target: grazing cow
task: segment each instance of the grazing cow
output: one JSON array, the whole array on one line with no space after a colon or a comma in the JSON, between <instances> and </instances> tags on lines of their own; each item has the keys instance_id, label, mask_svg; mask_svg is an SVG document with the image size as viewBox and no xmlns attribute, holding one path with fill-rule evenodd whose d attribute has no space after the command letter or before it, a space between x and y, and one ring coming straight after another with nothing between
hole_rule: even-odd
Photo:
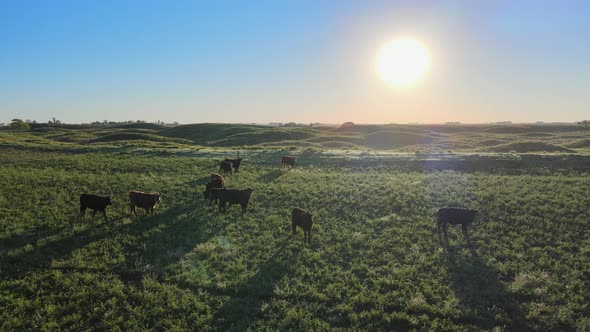
<instances>
[{"instance_id":1,"label":"grazing cow","mask_svg":"<svg viewBox=\"0 0 590 332\"><path fill-rule=\"evenodd\" d=\"M231 163L234 171L237 173L239 169L242 159L243 158L239 158L235 159L226 159L223 161Z\"/></svg>"},{"instance_id":2,"label":"grazing cow","mask_svg":"<svg viewBox=\"0 0 590 332\"><path fill-rule=\"evenodd\" d=\"M284 166L295 167L296 163L296 157L294 156L283 156L281 160L281 168L286 167Z\"/></svg>"},{"instance_id":3,"label":"grazing cow","mask_svg":"<svg viewBox=\"0 0 590 332\"><path fill-rule=\"evenodd\" d=\"M93 210L93 216L95 216L96 212L99 211L103 213L105 221L107 220L106 209L107 205L113 205L109 196L105 197L89 194L80 194L80 213L82 216L85 215L85 210L88 208Z\"/></svg>"},{"instance_id":4,"label":"grazing cow","mask_svg":"<svg viewBox=\"0 0 590 332\"><path fill-rule=\"evenodd\" d=\"M160 203L160 193L148 193L137 191L129 191L130 206L130 210L137 216L136 207L144 208L146 212L146 215L151 213L152 217L154 214L154 209L156 204Z\"/></svg>"},{"instance_id":5,"label":"grazing cow","mask_svg":"<svg viewBox=\"0 0 590 332\"><path fill-rule=\"evenodd\" d=\"M242 209L242 214L246 212L247 207L253 191L254 190L249 188L244 190L232 189L212 189L212 196L219 199L219 212L226 212L226 203L229 203L229 206L236 204L240 204Z\"/></svg>"},{"instance_id":6,"label":"grazing cow","mask_svg":"<svg viewBox=\"0 0 590 332\"><path fill-rule=\"evenodd\" d=\"M225 188L225 185L223 177L219 178L216 178L209 181L206 185L205 191L203 193L205 199L209 198L209 206L211 205L213 201L217 202L217 196L212 195L212 189L221 189Z\"/></svg>"},{"instance_id":7,"label":"grazing cow","mask_svg":"<svg viewBox=\"0 0 590 332\"><path fill-rule=\"evenodd\" d=\"M292 211L292 228L293 234L296 234L296 227L298 226L302 228L304 232L304 242L311 242L311 232L313 225L313 221L312 219L313 215L300 208L294 208Z\"/></svg>"},{"instance_id":8,"label":"grazing cow","mask_svg":"<svg viewBox=\"0 0 590 332\"><path fill-rule=\"evenodd\" d=\"M213 180L219 178L223 180L224 180L223 176L218 173L211 173L210 178L210 180Z\"/></svg>"},{"instance_id":9,"label":"grazing cow","mask_svg":"<svg viewBox=\"0 0 590 332\"><path fill-rule=\"evenodd\" d=\"M442 208L438 210L437 217L437 229L440 233L440 229L442 226L445 236L447 233L447 229L449 224L455 225L460 224L462 227L463 234L467 234L467 228L474 220L478 211L473 209L459 208L450 207L448 208Z\"/></svg>"},{"instance_id":10,"label":"grazing cow","mask_svg":"<svg viewBox=\"0 0 590 332\"><path fill-rule=\"evenodd\" d=\"M220 163L220 167L219 172L225 174L223 175L227 175L229 173L231 176L232 172L232 162L222 161Z\"/></svg>"}]
</instances>

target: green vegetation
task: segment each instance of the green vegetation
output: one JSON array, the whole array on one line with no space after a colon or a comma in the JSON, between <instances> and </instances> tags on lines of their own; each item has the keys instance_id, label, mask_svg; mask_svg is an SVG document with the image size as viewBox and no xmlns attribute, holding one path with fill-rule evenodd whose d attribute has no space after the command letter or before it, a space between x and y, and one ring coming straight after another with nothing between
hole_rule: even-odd
<instances>
[{"instance_id":1,"label":"green vegetation","mask_svg":"<svg viewBox=\"0 0 590 332\"><path fill-rule=\"evenodd\" d=\"M163 129L129 128L64 130L0 131L0 250L0 330L196 330L200 331L253 330L590 330L590 173L586 130L546 130L552 135L532 138L573 150L548 154L475 154L479 150L533 139L522 134L490 133L484 128L465 126L431 127L391 126L391 133L402 133L410 144L394 151L371 150L362 145L371 134L389 130L354 126L345 131L334 128L272 128L261 126L195 125L201 131L191 132L184 126ZM236 155L234 148L217 142L232 138L249 148L239 150L245 159L238 174L226 178L228 188L254 188L253 201L244 217L234 205L223 215L203 200L204 183L221 158ZM451 227L447 241L436 233L434 213L441 206L465 206L483 211L465 239L459 230ZM130 217L126 200L129 189L162 192L162 203L154 216ZM111 195L114 204L107 209L108 218L77 215L80 193ZM304 244L302 231L291 235L290 212L296 205L315 214L311 245ZM291 170L277 168L280 155L296 153L300 165ZM274 146L242 140L249 134L280 137ZM309 147L287 150L285 142L295 142L308 141ZM445 151L458 146L473 153L456 154ZM336 152L324 149L323 145L347 144ZM537 125L528 132L542 132ZM346 151L351 146L366 150ZM441 149L441 154L424 153Z\"/></svg>"},{"instance_id":2,"label":"green vegetation","mask_svg":"<svg viewBox=\"0 0 590 332\"><path fill-rule=\"evenodd\" d=\"M77 129L65 129L61 127L41 127L28 132L21 132L17 140L45 140L49 148L54 143L74 143L78 145L138 146L137 141L148 142L151 147L182 148L193 146L228 149L234 147L253 149L269 148L273 149L286 147L349 150L368 150L413 153L417 151L430 154L446 153L450 151L454 153L513 153L563 153L590 154L590 146L586 143L590 136L590 127L575 125L393 125L357 125L350 123L340 126L296 126L282 127L258 125L212 124L195 124L170 127L146 123L133 123L108 127L92 127ZM0 131L0 141L4 135L8 131Z\"/></svg>"},{"instance_id":3,"label":"green vegetation","mask_svg":"<svg viewBox=\"0 0 590 332\"><path fill-rule=\"evenodd\" d=\"M25 130L30 128L30 125L22 120L20 119L13 119L10 125L11 130L12 129L21 130Z\"/></svg>"}]
</instances>

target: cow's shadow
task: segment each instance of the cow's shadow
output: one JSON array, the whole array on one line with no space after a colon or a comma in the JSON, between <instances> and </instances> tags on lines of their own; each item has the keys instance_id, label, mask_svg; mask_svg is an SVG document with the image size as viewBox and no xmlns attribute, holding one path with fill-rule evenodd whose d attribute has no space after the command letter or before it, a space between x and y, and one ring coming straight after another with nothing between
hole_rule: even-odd
<instances>
[{"instance_id":1,"label":"cow's shadow","mask_svg":"<svg viewBox=\"0 0 590 332\"><path fill-rule=\"evenodd\" d=\"M48 241L11 255L0 255L0 278L5 279L19 278L39 269L50 268L57 268L51 265L54 260L64 258L76 250L106 238L116 238L123 233L124 248L126 255L125 262L96 272L114 273L121 276L122 280L141 279L145 273L152 272L160 275L169 264L192 248L196 242L204 241L217 232L229 221L213 223L207 223L210 213L201 205L202 201L198 200L196 204L192 203L182 204L173 206L154 216L145 216L138 211L139 217L132 217L130 222L123 223L123 219L112 219L106 222L89 226L81 231L72 231L58 240ZM78 271L88 270L88 268L73 266L67 266L67 260L65 265L61 264L59 269ZM8 241L12 245L20 244L25 238L29 242L29 235L23 235ZM135 240L129 244L125 239L128 235ZM45 235L41 234L34 235L40 239Z\"/></svg>"},{"instance_id":2,"label":"cow's shadow","mask_svg":"<svg viewBox=\"0 0 590 332\"><path fill-rule=\"evenodd\" d=\"M40 233L36 241L31 244L30 250L22 250L15 254L0 256L0 277L5 278L18 278L28 274L38 269L49 267L54 259L60 258L68 254L93 242L97 241L115 233L119 227L102 224L102 227L90 226L81 231L73 232L55 241L45 241L41 244L37 244L37 240L41 240L45 237Z\"/></svg>"},{"instance_id":3,"label":"cow's shadow","mask_svg":"<svg viewBox=\"0 0 590 332\"><path fill-rule=\"evenodd\" d=\"M36 243L41 239L50 237L63 232L68 226L64 225L60 227L52 227L49 225L45 224L34 228L31 230L26 230L19 234L6 238L0 238L0 255L7 252L24 246L29 244L32 245Z\"/></svg>"},{"instance_id":4,"label":"cow's shadow","mask_svg":"<svg viewBox=\"0 0 590 332\"><path fill-rule=\"evenodd\" d=\"M261 309L262 304L272 298L276 284L289 272L295 251L288 249L287 243L289 239L285 239L276 251L261 265L256 273L231 293L229 299L216 313L214 319L219 329L225 331L243 331L248 329L253 324L260 319L262 314Z\"/></svg>"},{"instance_id":5,"label":"cow's shadow","mask_svg":"<svg viewBox=\"0 0 590 332\"><path fill-rule=\"evenodd\" d=\"M477 252L469 238L466 238L467 245L454 247L448 245L448 239L445 238L444 254L454 293L463 305L466 311L466 319L480 329L489 330L499 326L507 326L509 330L520 331L529 331L531 327L525 316L519 303L500 280L496 269L485 261Z\"/></svg>"},{"instance_id":6,"label":"cow's shadow","mask_svg":"<svg viewBox=\"0 0 590 332\"><path fill-rule=\"evenodd\" d=\"M256 179L256 183L270 183L276 180L282 176L287 173L284 170L280 169L275 169L260 176Z\"/></svg>"},{"instance_id":7,"label":"cow's shadow","mask_svg":"<svg viewBox=\"0 0 590 332\"><path fill-rule=\"evenodd\" d=\"M136 247L126 251L127 253L125 262L114 269L115 273L126 276L123 281L135 281L131 279L141 278L147 274L151 274L158 278L163 277L167 274L168 267L194 248L196 244L205 242L216 235L221 233L225 227L235 221L206 208L205 201L198 200L196 204L181 206L169 210L156 218L160 219L156 224L157 229L153 228L147 232L141 228L129 230L130 235L141 239L136 243ZM220 215L215 221L211 221L216 215Z\"/></svg>"}]
</instances>

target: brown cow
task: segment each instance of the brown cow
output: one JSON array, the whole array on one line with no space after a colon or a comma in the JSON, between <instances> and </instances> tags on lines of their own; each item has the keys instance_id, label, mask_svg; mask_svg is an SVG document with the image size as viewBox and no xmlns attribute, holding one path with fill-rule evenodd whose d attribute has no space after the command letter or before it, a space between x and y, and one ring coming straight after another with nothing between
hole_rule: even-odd
<instances>
[{"instance_id":1,"label":"brown cow","mask_svg":"<svg viewBox=\"0 0 590 332\"><path fill-rule=\"evenodd\" d=\"M312 220L313 215L306 211L302 209L298 208L294 208L292 211L292 228L293 234L296 234L296 227L298 226L302 228L304 232L304 242L311 242L311 232L313 225L313 218Z\"/></svg>"},{"instance_id":2,"label":"brown cow","mask_svg":"<svg viewBox=\"0 0 590 332\"><path fill-rule=\"evenodd\" d=\"M210 180L215 180L213 179L219 178L223 180L224 180L223 176L221 174L217 173L211 173L210 178Z\"/></svg>"},{"instance_id":3,"label":"brown cow","mask_svg":"<svg viewBox=\"0 0 590 332\"><path fill-rule=\"evenodd\" d=\"M209 206L211 205L213 201L217 202L218 199L216 195L212 195L212 190L215 189L221 189L225 188L225 185L223 177L219 177L221 178L215 178L209 181L206 185L205 191L203 193L205 199L209 198Z\"/></svg>"},{"instance_id":4,"label":"brown cow","mask_svg":"<svg viewBox=\"0 0 590 332\"><path fill-rule=\"evenodd\" d=\"M137 191L129 191L130 206L130 210L137 216L136 207L144 208L147 216L151 210L152 217L154 214L154 209L156 204L160 203L160 193L148 193Z\"/></svg>"},{"instance_id":5,"label":"brown cow","mask_svg":"<svg viewBox=\"0 0 590 332\"><path fill-rule=\"evenodd\" d=\"M245 190L231 189L213 189L211 194L219 199L219 212L226 212L226 203L229 203L229 206L236 204L240 204L242 209L242 214L246 212L247 208L253 189L249 188Z\"/></svg>"},{"instance_id":6,"label":"brown cow","mask_svg":"<svg viewBox=\"0 0 590 332\"><path fill-rule=\"evenodd\" d=\"M283 156L281 160L281 168L286 167L284 166L295 167L296 163L296 157L294 156Z\"/></svg>"}]
</instances>

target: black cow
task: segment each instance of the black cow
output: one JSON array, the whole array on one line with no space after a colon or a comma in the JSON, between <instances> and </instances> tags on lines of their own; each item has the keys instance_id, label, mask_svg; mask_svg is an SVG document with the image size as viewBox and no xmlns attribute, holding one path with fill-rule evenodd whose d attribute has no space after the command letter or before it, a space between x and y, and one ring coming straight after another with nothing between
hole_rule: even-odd
<instances>
[{"instance_id":1,"label":"black cow","mask_svg":"<svg viewBox=\"0 0 590 332\"><path fill-rule=\"evenodd\" d=\"M225 188L225 185L223 177L219 177L221 178L215 178L209 181L206 185L205 191L203 193L205 199L209 198L209 206L211 205L213 201L217 202L218 198L217 199L217 195L213 195L212 192L213 189L221 189Z\"/></svg>"},{"instance_id":2,"label":"black cow","mask_svg":"<svg viewBox=\"0 0 590 332\"><path fill-rule=\"evenodd\" d=\"M248 188L244 190L234 189L212 189L212 196L219 199L219 212L226 212L226 203L229 203L229 206L236 204L240 204L242 209L242 214L246 212L247 208L253 189Z\"/></svg>"},{"instance_id":3,"label":"black cow","mask_svg":"<svg viewBox=\"0 0 590 332\"><path fill-rule=\"evenodd\" d=\"M462 208L449 207L439 209L437 215L437 229L439 233L442 226L445 235L447 235L447 229L449 224L455 225L460 224L462 227L463 234L467 234L467 228L474 220L478 212L477 210Z\"/></svg>"},{"instance_id":4,"label":"black cow","mask_svg":"<svg viewBox=\"0 0 590 332\"><path fill-rule=\"evenodd\" d=\"M96 212L99 211L103 213L105 221L107 219L106 210L107 205L113 205L109 196L105 197L89 194L80 194L80 213L82 216L85 215L85 210L88 208L93 210L93 216L95 216Z\"/></svg>"},{"instance_id":5,"label":"black cow","mask_svg":"<svg viewBox=\"0 0 590 332\"><path fill-rule=\"evenodd\" d=\"M288 166L289 167L295 167L296 163L296 157L294 156L283 156L281 160L281 168Z\"/></svg>"},{"instance_id":6,"label":"black cow","mask_svg":"<svg viewBox=\"0 0 590 332\"><path fill-rule=\"evenodd\" d=\"M144 208L146 212L146 215L151 213L152 217L154 214L154 209L157 204L161 202L161 195L158 193L148 193L137 191L129 191L130 207L130 211L137 216L136 207Z\"/></svg>"},{"instance_id":7,"label":"black cow","mask_svg":"<svg viewBox=\"0 0 590 332\"><path fill-rule=\"evenodd\" d=\"M228 162L232 164L233 170L237 173L239 169L242 159L243 158L239 158L235 159L225 159L224 162Z\"/></svg>"},{"instance_id":8,"label":"black cow","mask_svg":"<svg viewBox=\"0 0 590 332\"><path fill-rule=\"evenodd\" d=\"M229 173L231 176L232 172L232 164L231 162L221 161L220 163L220 167L219 172L225 174L223 175L227 175Z\"/></svg>"},{"instance_id":9,"label":"black cow","mask_svg":"<svg viewBox=\"0 0 590 332\"><path fill-rule=\"evenodd\" d=\"M296 227L298 226L302 228L304 232L304 242L311 242L311 232L313 225L313 218L312 220L313 215L305 210L298 208L294 208L292 211L292 228L293 234L296 234Z\"/></svg>"}]
</instances>

